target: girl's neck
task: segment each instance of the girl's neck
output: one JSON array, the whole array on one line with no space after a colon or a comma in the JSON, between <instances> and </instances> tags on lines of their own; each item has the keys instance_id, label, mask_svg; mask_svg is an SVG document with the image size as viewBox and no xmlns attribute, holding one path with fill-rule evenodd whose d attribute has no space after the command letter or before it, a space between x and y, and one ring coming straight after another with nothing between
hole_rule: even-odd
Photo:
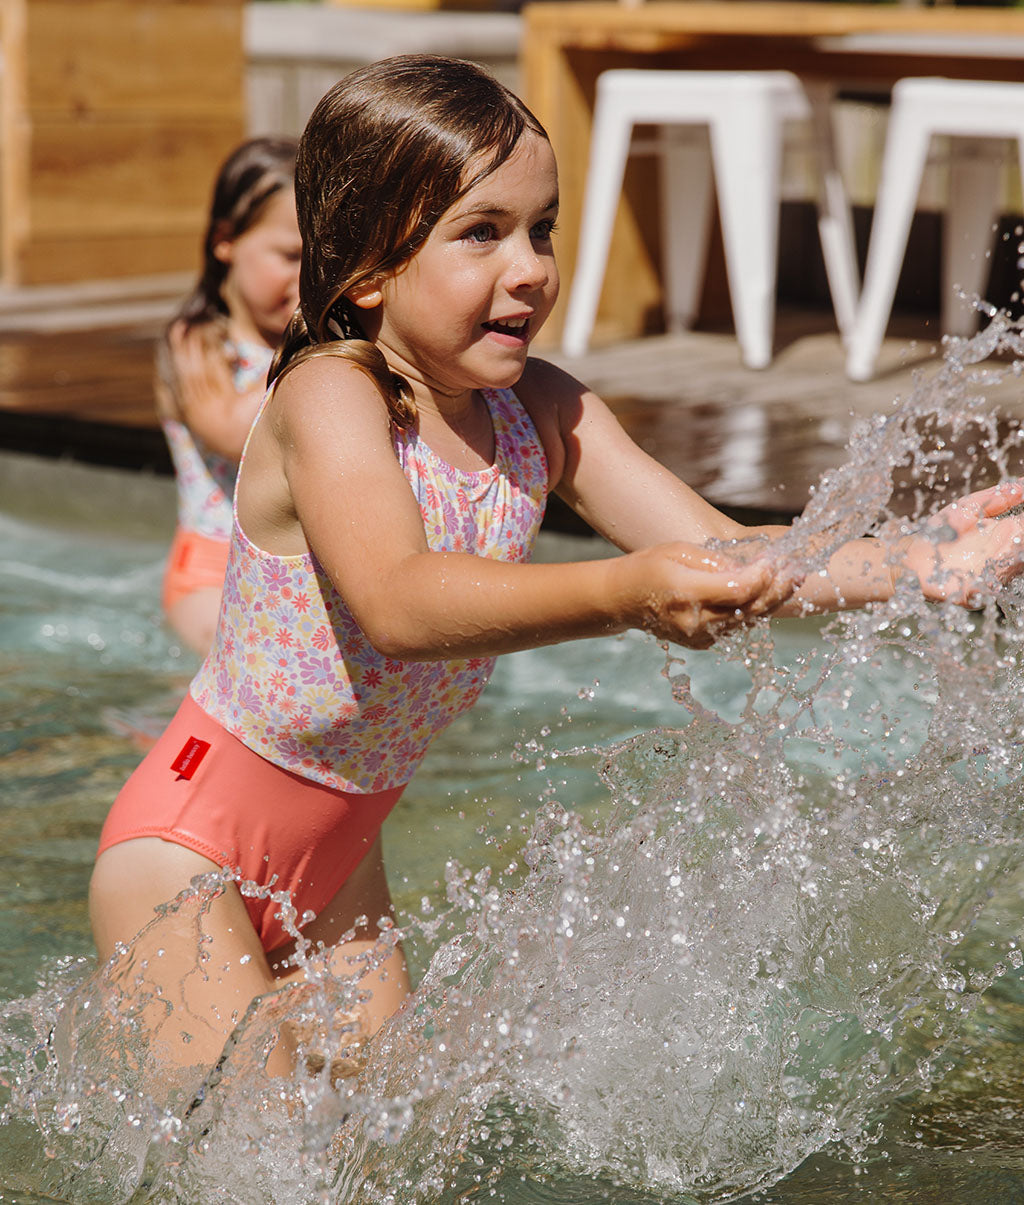
<instances>
[{"instance_id":1,"label":"girl's neck","mask_svg":"<svg viewBox=\"0 0 1024 1205\"><path fill-rule=\"evenodd\" d=\"M433 414L445 421L457 422L477 409L482 403L478 392L471 388L452 390L431 379L378 343L377 345L391 370L407 382L412 391L414 403L418 412Z\"/></svg>"},{"instance_id":2,"label":"girl's neck","mask_svg":"<svg viewBox=\"0 0 1024 1205\"><path fill-rule=\"evenodd\" d=\"M489 408L479 392L472 390L456 399L432 396L421 401L417 398L418 430L425 443L446 462L457 468L469 471L480 471L493 464L495 455L495 435Z\"/></svg>"},{"instance_id":3,"label":"girl's neck","mask_svg":"<svg viewBox=\"0 0 1024 1205\"><path fill-rule=\"evenodd\" d=\"M249 317L231 312L228 317L227 329L229 337L234 344L255 344L264 346L272 350L276 349L278 338L271 333L262 331Z\"/></svg>"},{"instance_id":4,"label":"girl's neck","mask_svg":"<svg viewBox=\"0 0 1024 1205\"><path fill-rule=\"evenodd\" d=\"M461 392L457 395L450 395L441 391L418 388L413 385L414 399L418 413L430 414L440 420L456 427L470 419L484 407L483 399L478 391L472 390Z\"/></svg>"},{"instance_id":5,"label":"girl's neck","mask_svg":"<svg viewBox=\"0 0 1024 1205\"><path fill-rule=\"evenodd\" d=\"M474 388L452 389L433 379L392 349L376 341L391 370L401 376L411 388L418 417L419 433L429 447L451 465L464 470L479 471L493 464L495 453L495 437L489 409L479 390Z\"/></svg>"}]
</instances>

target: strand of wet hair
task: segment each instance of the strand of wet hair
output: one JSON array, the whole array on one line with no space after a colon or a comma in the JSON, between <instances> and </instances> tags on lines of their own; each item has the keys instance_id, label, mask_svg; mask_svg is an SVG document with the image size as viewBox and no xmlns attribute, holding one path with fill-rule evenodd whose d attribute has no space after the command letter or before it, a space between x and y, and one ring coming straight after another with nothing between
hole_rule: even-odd
<instances>
[{"instance_id":1,"label":"strand of wet hair","mask_svg":"<svg viewBox=\"0 0 1024 1205\"><path fill-rule=\"evenodd\" d=\"M328 320L329 333L335 338L319 341L311 335L301 310L297 310L291 319L276 353L268 374L268 384L275 387L286 374L305 361L325 356L338 356L351 362L371 377L379 389L386 403L390 419L398 428L411 428L416 422L416 409L411 387L405 378L391 369L379 348L359 331L351 329L345 330L333 317Z\"/></svg>"}]
</instances>

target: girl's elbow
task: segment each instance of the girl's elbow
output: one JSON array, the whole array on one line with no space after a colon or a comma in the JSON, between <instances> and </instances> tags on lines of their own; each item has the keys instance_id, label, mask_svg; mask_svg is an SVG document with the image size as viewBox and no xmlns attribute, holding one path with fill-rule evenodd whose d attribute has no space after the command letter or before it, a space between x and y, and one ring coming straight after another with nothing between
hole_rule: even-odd
<instances>
[{"instance_id":1,"label":"girl's elbow","mask_svg":"<svg viewBox=\"0 0 1024 1205\"><path fill-rule=\"evenodd\" d=\"M372 647L380 655L396 661L406 661L423 659L416 655L417 651L414 644L390 629L372 629L368 631L364 627L364 634Z\"/></svg>"},{"instance_id":2,"label":"girl's elbow","mask_svg":"<svg viewBox=\"0 0 1024 1205\"><path fill-rule=\"evenodd\" d=\"M380 655L396 661L421 661L442 659L447 655L420 625L385 618L381 616L371 616L364 621L357 619L365 637L376 652Z\"/></svg>"}]
</instances>

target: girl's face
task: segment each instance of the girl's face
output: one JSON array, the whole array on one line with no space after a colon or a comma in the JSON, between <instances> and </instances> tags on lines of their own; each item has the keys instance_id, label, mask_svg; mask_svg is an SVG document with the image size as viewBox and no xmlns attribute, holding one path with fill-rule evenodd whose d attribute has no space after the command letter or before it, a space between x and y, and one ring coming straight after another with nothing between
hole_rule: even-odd
<instances>
[{"instance_id":1,"label":"girl's face","mask_svg":"<svg viewBox=\"0 0 1024 1205\"><path fill-rule=\"evenodd\" d=\"M220 291L229 311L233 334L239 338L261 340L270 346L276 345L297 305L301 244L296 215L294 191L283 187L270 197L259 220L235 238L223 240L214 247L214 255L229 267Z\"/></svg>"},{"instance_id":2,"label":"girl's face","mask_svg":"<svg viewBox=\"0 0 1024 1205\"><path fill-rule=\"evenodd\" d=\"M558 208L557 172L553 153L546 139L526 131L509 158L462 197L443 215L419 250L407 264L354 301L366 310L370 330L379 321L374 337L393 368L418 385L454 398L472 389L508 387L516 383L525 365L529 344L550 313L558 294L558 277L551 236Z\"/></svg>"}]
</instances>

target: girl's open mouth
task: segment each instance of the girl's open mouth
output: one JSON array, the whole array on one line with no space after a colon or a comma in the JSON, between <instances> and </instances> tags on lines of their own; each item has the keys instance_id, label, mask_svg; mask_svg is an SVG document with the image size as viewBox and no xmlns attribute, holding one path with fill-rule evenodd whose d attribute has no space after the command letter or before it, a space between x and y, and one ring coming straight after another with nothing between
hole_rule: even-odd
<instances>
[{"instance_id":1,"label":"girl's open mouth","mask_svg":"<svg viewBox=\"0 0 1024 1205\"><path fill-rule=\"evenodd\" d=\"M491 332L521 341L528 339L530 322L527 317L483 322L483 328Z\"/></svg>"}]
</instances>

